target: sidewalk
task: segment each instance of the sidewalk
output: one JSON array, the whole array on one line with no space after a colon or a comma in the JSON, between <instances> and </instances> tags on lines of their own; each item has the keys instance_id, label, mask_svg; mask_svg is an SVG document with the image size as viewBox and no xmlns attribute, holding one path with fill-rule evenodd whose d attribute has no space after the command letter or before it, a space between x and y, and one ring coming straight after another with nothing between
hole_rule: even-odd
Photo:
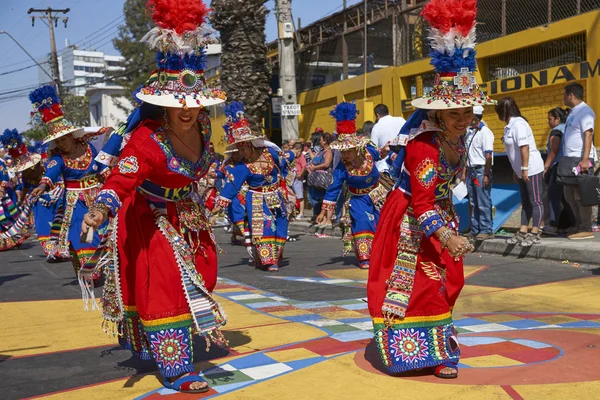
<instances>
[{"instance_id":1,"label":"sidewalk","mask_svg":"<svg viewBox=\"0 0 600 400\"><path fill-rule=\"evenodd\" d=\"M595 240L571 241L564 237L548 238L544 237L541 244L526 248L514 245L508 245L504 241L512 235L503 236L497 235L495 239L474 243L475 247L477 253L500 255L509 258L530 258L542 260L546 260L591 265L600 265L600 234L595 234ZM292 221L289 226L290 234L315 234L317 230L307 221ZM342 238L342 231L337 225L332 228L319 229L317 233L326 235L338 238Z\"/></svg>"}]
</instances>

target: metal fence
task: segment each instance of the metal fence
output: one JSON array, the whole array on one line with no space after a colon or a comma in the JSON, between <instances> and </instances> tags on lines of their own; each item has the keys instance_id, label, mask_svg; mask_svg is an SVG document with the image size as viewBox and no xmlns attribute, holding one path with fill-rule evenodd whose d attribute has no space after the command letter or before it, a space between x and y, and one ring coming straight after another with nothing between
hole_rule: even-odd
<instances>
[{"instance_id":1,"label":"metal fence","mask_svg":"<svg viewBox=\"0 0 600 400\"><path fill-rule=\"evenodd\" d=\"M426 0L368 0L366 14L363 2L298 30L297 63L298 91L304 91L363 74L365 70L365 43L366 47L366 71L370 72L390 66L396 66L427 57L429 50L427 39L428 25L420 15ZM480 43L531 28L547 24L600 8L600 0L478 0L478 43ZM525 51L504 57L492 57L486 68L486 78L494 79L516 71L520 73L585 59L585 35L570 38L550 44L542 44L533 52ZM364 21L368 21L365 39ZM428 82L424 78L423 86ZM506 70L513 67L513 72Z\"/></svg>"}]
</instances>

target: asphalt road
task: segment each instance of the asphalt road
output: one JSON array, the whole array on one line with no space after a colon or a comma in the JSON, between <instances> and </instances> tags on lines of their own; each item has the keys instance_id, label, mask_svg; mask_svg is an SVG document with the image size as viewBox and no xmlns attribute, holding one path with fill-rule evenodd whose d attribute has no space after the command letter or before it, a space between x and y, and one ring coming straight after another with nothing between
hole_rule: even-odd
<instances>
[{"instance_id":1,"label":"asphalt road","mask_svg":"<svg viewBox=\"0 0 600 400\"><path fill-rule=\"evenodd\" d=\"M287 244L280 272L275 274L256 270L250 266L245 248L229 245L229 236L220 228L216 233L218 239L226 253L219 256L220 276L293 300L304 301L325 301L366 298L365 287L355 286L327 285L311 282L297 282L293 278L322 278L320 271L346 270L357 267L354 257L341 257L342 244L340 239L299 235L297 241ZM0 399L14 399L38 395L128 377L132 385L141 374L155 371L154 363L132 359L129 353L116 345L95 347L95 343L89 343L90 347L27 357L13 357L0 354ZM28 241L19 249L0 253L0 310L10 308L21 302L50 300L80 299L81 295L70 262L48 265L37 242ZM575 268L557 263L526 260L494 256L469 256L466 261L467 265L490 266L466 280L471 285L505 288L515 288L600 275L600 269ZM210 353L197 353L197 359L210 359L224 356L226 352L214 346ZM36 321L31 320L31 330L40 329ZM23 343L23 348L34 348L36 343ZM52 315L51 303L47 303Z\"/></svg>"}]
</instances>

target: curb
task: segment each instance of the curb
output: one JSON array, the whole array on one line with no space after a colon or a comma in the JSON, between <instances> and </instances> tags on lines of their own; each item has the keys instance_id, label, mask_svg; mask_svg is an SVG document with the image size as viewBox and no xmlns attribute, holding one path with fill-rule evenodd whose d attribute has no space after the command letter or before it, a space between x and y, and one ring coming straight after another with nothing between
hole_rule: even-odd
<instances>
[{"instance_id":1,"label":"curb","mask_svg":"<svg viewBox=\"0 0 600 400\"><path fill-rule=\"evenodd\" d=\"M542 239L542 244L529 247L523 247L515 245L510 245L505 243L505 238L500 239L492 239L481 242L474 242L475 253L484 254L493 254L500 255L504 257L514 257L518 259L527 258L542 260L548 260L560 262L568 261L570 263L576 263L590 265L598 265L600 262L600 243L597 241L586 241L577 243L564 239Z\"/></svg>"},{"instance_id":2,"label":"curb","mask_svg":"<svg viewBox=\"0 0 600 400\"><path fill-rule=\"evenodd\" d=\"M600 265L600 236L597 235L596 240L590 241L574 242L564 238L542 238L542 245L536 245L526 248L515 245L509 245L504 242L508 237L500 237L480 242L474 242L475 251L474 254L491 254L518 259L528 258L532 259L574 263L583 264L591 266L595 266ZM316 228L308 222L302 221L294 221L289 224L289 231L293 234L307 234L311 235L317 233L336 238L342 238L342 230L337 224L333 228Z\"/></svg>"}]
</instances>

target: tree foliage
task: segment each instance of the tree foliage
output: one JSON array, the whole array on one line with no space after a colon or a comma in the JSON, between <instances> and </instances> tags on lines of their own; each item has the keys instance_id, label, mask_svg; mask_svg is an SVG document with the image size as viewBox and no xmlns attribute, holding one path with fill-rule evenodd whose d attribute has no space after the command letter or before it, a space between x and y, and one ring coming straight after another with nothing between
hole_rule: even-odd
<instances>
[{"instance_id":1,"label":"tree foliage","mask_svg":"<svg viewBox=\"0 0 600 400\"><path fill-rule=\"evenodd\" d=\"M126 0L124 6L123 10L125 17L125 24L119 27L119 33L113 42L115 47L125 59L125 71L117 71L113 74L115 77L115 82L125 87L127 93L133 93L141 84L145 83L151 73L155 68L155 53L149 49L147 45L141 41L143 36L152 29L153 25L150 17L146 12L145 8L147 0ZM132 105L136 105L135 101L132 96L129 96Z\"/></svg>"},{"instance_id":2,"label":"tree foliage","mask_svg":"<svg viewBox=\"0 0 600 400\"><path fill-rule=\"evenodd\" d=\"M269 11L265 6L268 0L245 0L241 2L237 0L213 0L211 5L214 11L211 17L211 23L219 32L222 45L221 66L221 84L227 95L229 101L244 101L246 114L252 126L256 129L262 127L262 120L267 109L269 94L270 69L266 58L267 50L265 32L266 17Z\"/></svg>"}]
</instances>

